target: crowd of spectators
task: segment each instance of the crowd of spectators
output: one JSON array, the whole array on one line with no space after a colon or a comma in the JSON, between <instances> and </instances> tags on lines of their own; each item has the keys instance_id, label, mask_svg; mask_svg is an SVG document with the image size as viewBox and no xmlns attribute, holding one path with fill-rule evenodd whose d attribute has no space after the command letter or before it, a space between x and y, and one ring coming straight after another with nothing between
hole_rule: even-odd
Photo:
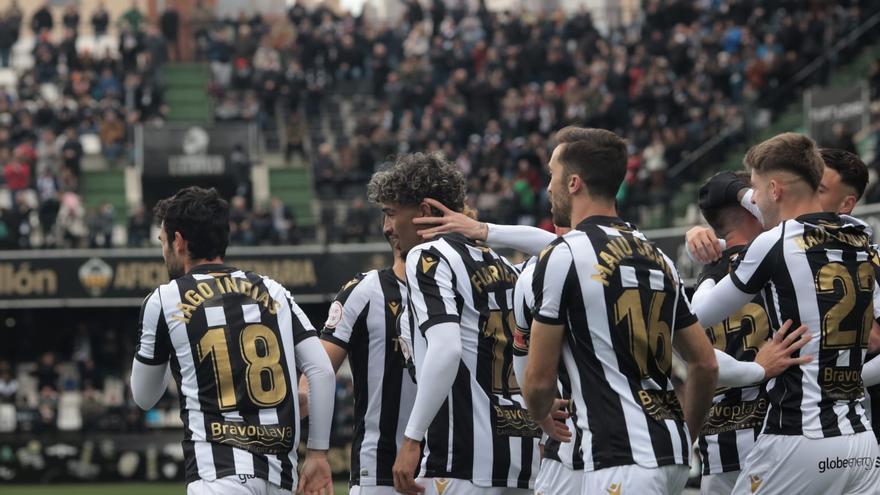
<instances>
[{"instance_id":1,"label":"crowd of spectators","mask_svg":"<svg viewBox=\"0 0 880 495\"><path fill-rule=\"evenodd\" d=\"M687 0L646 0L642 22L599 33L588 14L492 12L482 2L473 10L458 2L408 0L403 18L396 24L377 24L348 14L338 15L320 6L309 10L297 4L289 10L289 22L268 26L257 19L242 19L205 32L205 55L211 60L219 101L218 112L236 118L264 119L280 107L290 119L288 154L303 152L302 114L320 113L324 102L343 81L356 80L368 87L374 105L360 117L350 138L340 142L327 134L308 153L319 192L329 199L361 193L365 179L392 154L414 150L442 150L468 173L472 202L485 218L506 222L547 222L544 165L553 144L549 139L555 130L570 124L608 128L627 138L630 148L629 173L618 200L637 219L640 206L666 203L680 184L670 183L667 170L757 105L777 111L794 96L772 93L866 19L878 7L865 0L826 2L727 0L695 2ZM705 172L696 171L679 179L688 180Z\"/></svg>"},{"instance_id":2,"label":"crowd of spectators","mask_svg":"<svg viewBox=\"0 0 880 495\"><path fill-rule=\"evenodd\" d=\"M14 72L14 86L0 91L0 246L7 248L108 246L111 242L114 214L113 207L105 203L88 209L80 194L79 179L85 154L101 155L112 164L128 162L130 125L163 119L166 112L159 69L167 57L167 41L156 26L149 25L135 3L116 20L115 35L110 35L110 17L104 5L99 3L90 18L91 30L88 44L80 41L84 28L76 3L67 4L60 20L56 18L48 2L38 8L29 21L31 35L26 42L19 40L24 20L16 1L0 15L0 65ZM32 43L22 56L24 61L15 60L22 43Z\"/></svg>"}]
</instances>

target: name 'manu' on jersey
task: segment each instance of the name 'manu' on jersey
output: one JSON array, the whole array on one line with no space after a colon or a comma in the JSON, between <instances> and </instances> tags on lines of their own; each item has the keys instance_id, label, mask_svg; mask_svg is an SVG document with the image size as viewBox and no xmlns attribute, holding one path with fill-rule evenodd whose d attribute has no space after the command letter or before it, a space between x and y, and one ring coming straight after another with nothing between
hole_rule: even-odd
<instances>
[{"instance_id":1,"label":"name 'manu' on jersey","mask_svg":"<svg viewBox=\"0 0 880 495\"><path fill-rule=\"evenodd\" d=\"M671 375L672 340L674 332L697 322L683 291L680 278L671 260L632 226L617 218L593 216L585 220L542 252L534 276L534 320L551 325L564 325L566 346L562 358L570 379L579 427L583 433L582 447L585 471L634 464L646 467L688 463L691 444L680 405L673 390Z\"/></svg>"}]
</instances>

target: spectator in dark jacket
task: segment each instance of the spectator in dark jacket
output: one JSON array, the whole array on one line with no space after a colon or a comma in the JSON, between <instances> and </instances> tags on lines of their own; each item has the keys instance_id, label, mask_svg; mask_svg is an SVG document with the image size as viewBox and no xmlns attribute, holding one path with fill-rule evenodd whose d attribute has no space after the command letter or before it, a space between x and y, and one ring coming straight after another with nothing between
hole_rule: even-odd
<instances>
[{"instance_id":1,"label":"spectator in dark jacket","mask_svg":"<svg viewBox=\"0 0 880 495\"><path fill-rule=\"evenodd\" d=\"M35 35L39 35L44 30L51 31L54 26L53 16L49 6L49 2L45 2L33 15L31 22L31 27L32 31Z\"/></svg>"}]
</instances>

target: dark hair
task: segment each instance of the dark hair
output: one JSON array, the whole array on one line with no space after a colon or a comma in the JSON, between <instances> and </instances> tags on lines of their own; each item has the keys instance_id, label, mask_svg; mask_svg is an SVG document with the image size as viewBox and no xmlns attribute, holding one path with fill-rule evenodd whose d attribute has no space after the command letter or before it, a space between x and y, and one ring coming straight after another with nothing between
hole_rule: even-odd
<instances>
[{"instance_id":1,"label":"dark hair","mask_svg":"<svg viewBox=\"0 0 880 495\"><path fill-rule=\"evenodd\" d=\"M187 242L191 259L210 259L218 257L224 257L229 240L229 203L221 198L215 188L205 189L194 185L180 190L171 197L159 201L154 209L154 217L164 228L169 244L173 241L175 231L180 233Z\"/></svg>"},{"instance_id":2,"label":"dark hair","mask_svg":"<svg viewBox=\"0 0 880 495\"><path fill-rule=\"evenodd\" d=\"M846 150L830 148L822 148L819 151L825 165L839 173L841 178L841 182L853 188L856 192L857 200L861 198L866 188L868 180L868 171L866 165L859 156Z\"/></svg>"},{"instance_id":3,"label":"dark hair","mask_svg":"<svg viewBox=\"0 0 880 495\"><path fill-rule=\"evenodd\" d=\"M560 149L558 157L567 174L577 174L585 184L590 193L599 197L614 200L625 177L627 168L627 151L625 141L612 132L602 129L570 127L564 128L557 132L556 139Z\"/></svg>"},{"instance_id":4,"label":"dark hair","mask_svg":"<svg viewBox=\"0 0 880 495\"><path fill-rule=\"evenodd\" d=\"M815 192L818 188L824 171L824 164L814 141L805 135L794 133L782 133L754 146L749 149L744 158L743 162L746 167L761 173L773 171L785 171L795 174L806 182Z\"/></svg>"},{"instance_id":5,"label":"dark hair","mask_svg":"<svg viewBox=\"0 0 880 495\"><path fill-rule=\"evenodd\" d=\"M726 204L724 205L705 208L701 208L701 213L715 233L718 237L723 238L727 236L744 217L752 215L739 204ZM734 174L748 185L750 184L750 173L743 171L738 171Z\"/></svg>"},{"instance_id":6,"label":"dark hair","mask_svg":"<svg viewBox=\"0 0 880 495\"><path fill-rule=\"evenodd\" d=\"M404 206L417 206L426 198L436 199L452 210L460 213L464 208L466 187L464 176L459 168L445 159L441 153L413 153L401 155L391 167L373 174L367 187L368 200L377 204L386 203Z\"/></svg>"}]
</instances>

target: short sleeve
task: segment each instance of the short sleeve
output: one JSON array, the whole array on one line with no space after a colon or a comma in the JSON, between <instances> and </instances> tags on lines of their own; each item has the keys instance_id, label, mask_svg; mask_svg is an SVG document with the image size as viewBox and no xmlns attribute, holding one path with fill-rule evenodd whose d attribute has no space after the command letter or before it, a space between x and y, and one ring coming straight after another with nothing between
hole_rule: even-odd
<instances>
[{"instance_id":1,"label":"short sleeve","mask_svg":"<svg viewBox=\"0 0 880 495\"><path fill-rule=\"evenodd\" d=\"M334 301L331 303L327 318L321 333L321 339L337 345L347 350L359 317L369 303L369 293L364 282L365 275L361 274L342 286Z\"/></svg>"},{"instance_id":2,"label":"short sleeve","mask_svg":"<svg viewBox=\"0 0 880 495\"><path fill-rule=\"evenodd\" d=\"M292 295L287 291L285 291L291 310L293 335L294 345L295 345L307 338L312 337L317 337L317 332L305 314L295 301Z\"/></svg>"},{"instance_id":3,"label":"short sleeve","mask_svg":"<svg viewBox=\"0 0 880 495\"><path fill-rule=\"evenodd\" d=\"M513 351L515 355L527 355L529 346L530 329L532 321L532 314L531 312L534 299L532 292L532 285L534 270L533 264L526 267L518 279L515 287L514 296L514 311L516 326L514 333Z\"/></svg>"},{"instance_id":4,"label":"short sleeve","mask_svg":"<svg viewBox=\"0 0 880 495\"><path fill-rule=\"evenodd\" d=\"M676 307L675 324L674 330L682 329L692 325L698 322L698 318L694 313L690 303L685 292L682 280L679 277L678 284L678 299Z\"/></svg>"},{"instance_id":5,"label":"short sleeve","mask_svg":"<svg viewBox=\"0 0 880 495\"><path fill-rule=\"evenodd\" d=\"M142 363L148 365L156 365L163 364L169 361L171 348L167 324L162 307L161 299L159 290L154 290L144 301L140 311L138 338L135 358Z\"/></svg>"},{"instance_id":6,"label":"short sleeve","mask_svg":"<svg viewBox=\"0 0 880 495\"><path fill-rule=\"evenodd\" d=\"M566 292L570 286L569 281L574 269L572 253L567 243L562 239L557 239L540 254L533 276L532 289L534 300L532 314L535 321L551 325L561 325L564 321L564 309L561 304L566 298Z\"/></svg>"},{"instance_id":7,"label":"short sleeve","mask_svg":"<svg viewBox=\"0 0 880 495\"><path fill-rule=\"evenodd\" d=\"M771 279L775 265L782 257L782 235L784 224L760 235L751 243L745 249L733 263L730 275L732 281L737 288L746 293L753 294L759 293Z\"/></svg>"},{"instance_id":8,"label":"short sleeve","mask_svg":"<svg viewBox=\"0 0 880 495\"><path fill-rule=\"evenodd\" d=\"M406 264L406 272L407 280L410 290L410 306L415 324L423 334L432 326L442 323L460 323L460 317L454 289L454 277L449 263L436 248L431 247L423 249L415 249L408 254Z\"/></svg>"}]
</instances>

